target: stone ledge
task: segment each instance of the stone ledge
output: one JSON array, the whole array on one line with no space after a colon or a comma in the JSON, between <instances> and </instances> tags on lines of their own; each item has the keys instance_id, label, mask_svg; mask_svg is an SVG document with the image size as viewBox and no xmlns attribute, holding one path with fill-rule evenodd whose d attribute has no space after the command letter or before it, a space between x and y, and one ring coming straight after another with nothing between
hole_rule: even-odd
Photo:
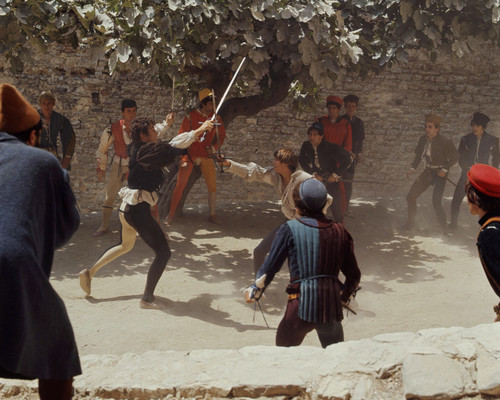
<instances>
[{"instance_id":1,"label":"stone ledge","mask_svg":"<svg viewBox=\"0 0 500 400\"><path fill-rule=\"evenodd\" d=\"M239 350L195 350L187 352L167 351L153 351L142 354L104 355L82 356L83 375L75 378L75 399L139 399L196 398L246 398L273 397L352 400L359 399L457 399L468 396L500 395L500 324L485 324L470 328L440 328L423 330L416 333L395 333L380 335L370 339L344 342L325 349L313 347L282 348L266 346L245 347ZM36 382L0 380L0 397L14 399L36 398Z\"/></svg>"}]
</instances>

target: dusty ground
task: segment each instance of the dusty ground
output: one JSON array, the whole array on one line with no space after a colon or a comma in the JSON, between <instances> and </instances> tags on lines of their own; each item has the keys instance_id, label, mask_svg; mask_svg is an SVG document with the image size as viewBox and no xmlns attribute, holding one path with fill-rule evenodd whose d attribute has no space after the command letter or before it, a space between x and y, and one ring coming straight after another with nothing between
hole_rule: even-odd
<instances>
[{"instance_id":1,"label":"dusty ground","mask_svg":"<svg viewBox=\"0 0 500 400\"><path fill-rule=\"evenodd\" d=\"M100 270L92 282L92 297L85 298L79 286L78 273L82 268L90 266L101 253L119 240L119 224L117 216L113 216L113 233L98 239L92 238L92 233L99 224L99 214L83 215L81 227L68 245L57 252L52 278L52 283L65 302L72 321L81 354L120 354L126 352L138 353L149 350L176 350L233 348L261 344L272 345L285 302L284 289L288 275L285 267L266 292L267 298L262 304L269 327L267 328L262 315L244 302L242 290L252 282L252 250L267 232L283 220L278 205L273 203L219 205L219 215L224 224L217 227L206 222L206 211L201 208L186 208L184 217L167 229L173 254L156 290L156 296L168 305L164 310L144 310L139 308L139 302L152 256L151 250L139 239L133 251ZM438 229L428 196L423 195L420 200L419 215L423 220L416 236L400 235L396 230L404 223L406 210L402 199L374 199L370 201L355 201L346 220L346 226L354 238L357 257L362 273L362 289L357 295L358 315L348 315L344 324L346 340L365 338L386 332L411 331L434 327L469 326L493 321L492 305L498 300L488 284L477 256L475 242L478 226L464 204L461 215L461 231L444 240L432 232ZM312 334L306 338L305 344L320 346L317 337ZM449 198L444 202L449 211Z\"/></svg>"}]
</instances>

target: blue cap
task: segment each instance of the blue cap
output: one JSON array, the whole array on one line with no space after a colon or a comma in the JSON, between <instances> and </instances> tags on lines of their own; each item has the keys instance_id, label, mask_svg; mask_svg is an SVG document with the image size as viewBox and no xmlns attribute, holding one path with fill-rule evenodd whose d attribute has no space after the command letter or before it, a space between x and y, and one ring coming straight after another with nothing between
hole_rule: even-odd
<instances>
[{"instance_id":1,"label":"blue cap","mask_svg":"<svg viewBox=\"0 0 500 400\"><path fill-rule=\"evenodd\" d=\"M299 191L300 197L305 206L309 209L313 211L321 211L326 203L327 199L327 192L326 188L323 183L316 179L311 178L304 181L300 186Z\"/></svg>"}]
</instances>

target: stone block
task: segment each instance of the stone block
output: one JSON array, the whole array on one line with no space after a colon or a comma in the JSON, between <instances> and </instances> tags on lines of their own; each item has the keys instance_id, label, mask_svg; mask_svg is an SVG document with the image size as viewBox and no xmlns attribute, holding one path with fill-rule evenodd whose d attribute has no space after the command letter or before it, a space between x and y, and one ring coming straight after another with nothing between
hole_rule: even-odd
<instances>
[{"instance_id":1,"label":"stone block","mask_svg":"<svg viewBox=\"0 0 500 400\"><path fill-rule=\"evenodd\" d=\"M443 355L435 354L428 354L424 355L416 354L411 354L403 361L402 372L404 391L404 395L409 399L451 399L462 396L466 389L472 385L472 380L468 372L462 364L454 360Z\"/></svg>"},{"instance_id":2,"label":"stone block","mask_svg":"<svg viewBox=\"0 0 500 400\"><path fill-rule=\"evenodd\" d=\"M484 351L479 354L476 365L477 373L477 386L480 393L496 396L500 396L500 358L495 358Z\"/></svg>"},{"instance_id":3,"label":"stone block","mask_svg":"<svg viewBox=\"0 0 500 400\"><path fill-rule=\"evenodd\" d=\"M492 356L496 358L500 358L500 342L497 337L500 337L500 323L491 323L489 324L482 324L477 326L472 329L465 330L462 334L462 338L472 339L479 343L483 348L487 349Z\"/></svg>"},{"instance_id":4,"label":"stone block","mask_svg":"<svg viewBox=\"0 0 500 400\"><path fill-rule=\"evenodd\" d=\"M350 400L359 400L372 398L373 388L373 377L361 374L337 374L325 377L316 383L317 387L313 397L319 399Z\"/></svg>"}]
</instances>

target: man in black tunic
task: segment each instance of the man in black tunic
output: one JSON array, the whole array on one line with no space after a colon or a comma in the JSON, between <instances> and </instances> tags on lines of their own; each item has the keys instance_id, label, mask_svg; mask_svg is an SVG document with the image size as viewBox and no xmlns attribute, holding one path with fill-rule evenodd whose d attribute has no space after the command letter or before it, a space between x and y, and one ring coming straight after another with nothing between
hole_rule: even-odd
<instances>
[{"instance_id":1,"label":"man in black tunic","mask_svg":"<svg viewBox=\"0 0 500 400\"><path fill-rule=\"evenodd\" d=\"M489 282L496 294L500 297L500 171L492 166L481 164L475 164L471 168L467 175L468 179L465 186L470 213L479 217L478 223L481 227L476 243L478 250L480 259ZM500 322L500 303L493 308L496 314L495 322Z\"/></svg>"},{"instance_id":2,"label":"man in black tunic","mask_svg":"<svg viewBox=\"0 0 500 400\"><path fill-rule=\"evenodd\" d=\"M330 209L334 219L337 222L343 223L344 212L346 208L346 202L344 186L342 178L351 164L352 160L351 154L338 145L324 140L324 134L322 125L314 122L307 132L308 140L303 143L299 155L299 162L303 170L313 176L324 184L333 199Z\"/></svg>"}]
</instances>

